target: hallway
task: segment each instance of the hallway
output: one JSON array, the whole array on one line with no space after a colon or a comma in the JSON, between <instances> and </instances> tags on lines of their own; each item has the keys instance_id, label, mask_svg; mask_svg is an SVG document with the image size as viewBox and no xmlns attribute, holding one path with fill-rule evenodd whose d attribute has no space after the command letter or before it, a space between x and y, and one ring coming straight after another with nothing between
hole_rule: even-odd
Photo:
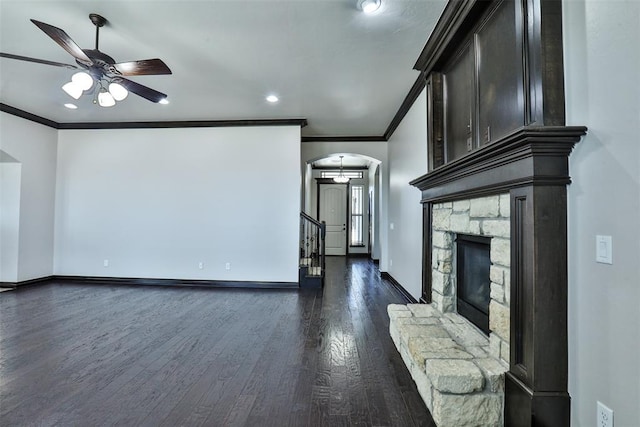
<instances>
[{"instance_id":1,"label":"hallway","mask_svg":"<svg viewBox=\"0 0 640 427\"><path fill-rule=\"evenodd\" d=\"M388 333L387 304L404 301L392 287L381 282L377 268L369 260L329 257L325 292L310 290L263 290L77 285L49 283L0 294L0 425L116 425L317 426L364 425L429 426L433 423Z\"/></svg>"}]
</instances>

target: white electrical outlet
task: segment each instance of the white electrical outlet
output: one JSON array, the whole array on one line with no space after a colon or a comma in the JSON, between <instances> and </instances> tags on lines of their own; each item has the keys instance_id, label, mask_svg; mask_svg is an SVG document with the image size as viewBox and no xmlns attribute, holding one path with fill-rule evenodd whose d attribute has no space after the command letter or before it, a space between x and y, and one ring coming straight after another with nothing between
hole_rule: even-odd
<instances>
[{"instance_id":1,"label":"white electrical outlet","mask_svg":"<svg viewBox=\"0 0 640 427\"><path fill-rule=\"evenodd\" d=\"M614 427L613 420L613 410L609 408L598 400L597 405L597 420L596 427Z\"/></svg>"},{"instance_id":2,"label":"white electrical outlet","mask_svg":"<svg viewBox=\"0 0 640 427\"><path fill-rule=\"evenodd\" d=\"M232 269L231 268L231 263L229 262L228 261L225 265L225 269L228 270Z\"/></svg>"},{"instance_id":3,"label":"white electrical outlet","mask_svg":"<svg viewBox=\"0 0 640 427\"><path fill-rule=\"evenodd\" d=\"M106 258L103 262L103 266L106 267L110 266L109 265L109 260L107 259Z\"/></svg>"},{"instance_id":4,"label":"white electrical outlet","mask_svg":"<svg viewBox=\"0 0 640 427\"><path fill-rule=\"evenodd\" d=\"M198 268L201 269L203 269L204 265L204 264L203 262L199 262L198 264Z\"/></svg>"}]
</instances>

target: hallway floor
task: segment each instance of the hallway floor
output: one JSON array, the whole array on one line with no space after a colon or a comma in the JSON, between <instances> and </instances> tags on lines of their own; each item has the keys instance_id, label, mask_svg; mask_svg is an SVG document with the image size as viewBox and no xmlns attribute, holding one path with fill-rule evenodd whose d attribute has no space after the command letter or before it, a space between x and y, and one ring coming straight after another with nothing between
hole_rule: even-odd
<instances>
[{"instance_id":1,"label":"hallway floor","mask_svg":"<svg viewBox=\"0 0 640 427\"><path fill-rule=\"evenodd\" d=\"M377 267L368 260L328 257L325 290L264 290L87 285L51 283L28 287L0 294L0 424L4 426L25 425L103 425L316 426L435 426L388 334L387 304L405 302L395 288L381 281Z\"/></svg>"}]
</instances>

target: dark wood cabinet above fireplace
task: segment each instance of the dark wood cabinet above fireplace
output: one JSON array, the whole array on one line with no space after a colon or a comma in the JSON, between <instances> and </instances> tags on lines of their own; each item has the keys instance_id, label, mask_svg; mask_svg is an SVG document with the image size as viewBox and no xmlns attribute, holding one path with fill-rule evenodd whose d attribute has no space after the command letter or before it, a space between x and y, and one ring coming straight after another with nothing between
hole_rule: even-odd
<instances>
[{"instance_id":1,"label":"dark wood cabinet above fireplace","mask_svg":"<svg viewBox=\"0 0 640 427\"><path fill-rule=\"evenodd\" d=\"M498 141L526 126L551 126L564 125L564 98L561 19L560 1L501 0L497 1L451 1L415 66L426 75L428 119L429 170L434 170L488 144Z\"/></svg>"}]
</instances>

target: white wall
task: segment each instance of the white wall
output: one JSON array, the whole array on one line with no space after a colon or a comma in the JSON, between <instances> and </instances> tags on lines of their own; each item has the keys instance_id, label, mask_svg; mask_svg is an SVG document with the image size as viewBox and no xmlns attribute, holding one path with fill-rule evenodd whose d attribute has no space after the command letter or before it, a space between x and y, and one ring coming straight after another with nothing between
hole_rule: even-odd
<instances>
[{"instance_id":1,"label":"white wall","mask_svg":"<svg viewBox=\"0 0 640 427\"><path fill-rule=\"evenodd\" d=\"M300 127L265 127L60 131L59 140L56 215L55 275L66 275L285 282L297 282L298 245L300 198ZM109 259L109 267L102 266L105 259ZM224 269L227 262L231 263L231 270ZM204 263L204 269L197 268L200 262Z\"/></svg>"},{"instance_id":2,"label":"white wall","mask_svg":"<svg viewBox=\"0 0 640 427\"><path fill-rule=\"evenodd\" d=\"M8 114L0 112L0 149L18 161L21 165L18 243L18 261L16 281L23 281L52 275L53 271L54 207L55 193L57 137L57 130Z\"/></svg>"},{"instance_id":3,"label":"white wall","mask_svg":"<svg viewBox=\"0 0 640 427\"><path fill-rule=\"evenodd\" d=\"M381 255L380 240L380 220L379 222L381 206L380 205L380 169L378 164L370 166L369 171L369 192L371 200L371 258L375 260L379 260Z\"/></svg>"},{"instance_id":4,"label":"white wall","mask_svg":"<svg viewBox=\"0 0 640 427\"><path fill-rule=\"evenodd\" d=\"M389 162L390 168L388 209L389 235L389 272L410 294L419 300L422 286L422 251L423 219L420 190L407 184L412 180L427 173L427 136L426 113L426 92L424 91L417 99L389 141Z\"/></svg>"},{"instance_id":5,"label":"white wall","mask_svg":"<svg viewBox=\"0 0 640 427\"><path fill-rule=\"evenodd\" d=\"M4 152L0 151L0 282L7 282L14 283L18 281L19 241L20 201L20 192L21 164L15 161L2 162L2 155Z\"/></svg>"},{"instance_id":6,"label":"white wall","mask_svg":"<svg viewBox=\"0 0 640 427\"><path fill-rule=\"evenodd\" d=\"M640 426L640 150L640 33L640 2L634 1L564 1L565 67L567 124L589 126L588 135L576 147L570 159L570 172L573 182L569 187L569 297L570 393L572 397L572 425L577 426L593 426L596 422L596 402L601 401L614 410L615 427ZM595 238L597 234L613 236L613 265L595 263Z\"/></svg>"}]
</instances>

